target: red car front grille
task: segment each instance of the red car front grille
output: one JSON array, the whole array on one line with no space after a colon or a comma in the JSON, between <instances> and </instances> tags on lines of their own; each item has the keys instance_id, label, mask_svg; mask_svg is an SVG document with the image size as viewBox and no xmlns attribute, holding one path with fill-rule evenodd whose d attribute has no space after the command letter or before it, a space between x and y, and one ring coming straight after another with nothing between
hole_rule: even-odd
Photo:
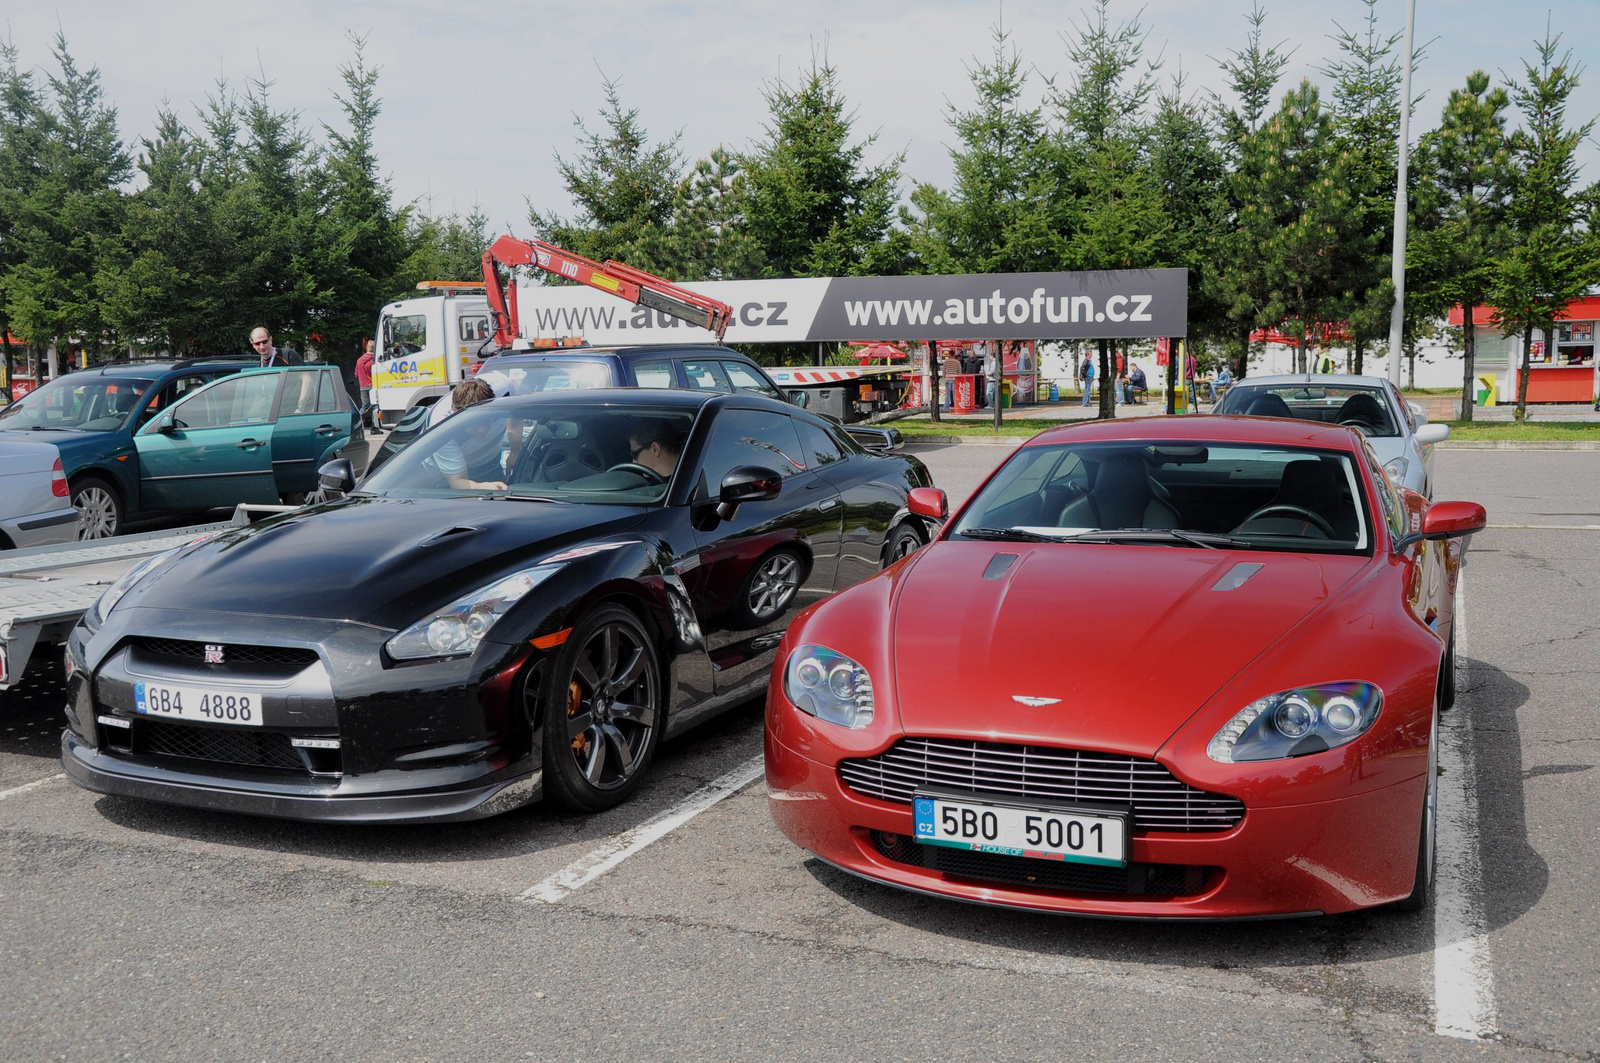
<instances>
[{"instance_id":1,"label":"red car front grille","mask_svg":"<svg viewBox=\"0 0 1600 1063\"><path fill-rule=\"evenodd\" d=\"M1240 823L1245 807L1237 798L1202 791L1184 784L1156 761L1123 755L1032 745L1006 744L960 739L907 737L876 757L843 760L838 769L845 784L862 795L908 805L916 788L925 786L1045 800L1131 804L1135 830L1201 832L1227 831Z\"/></svg>"}]
</instances>

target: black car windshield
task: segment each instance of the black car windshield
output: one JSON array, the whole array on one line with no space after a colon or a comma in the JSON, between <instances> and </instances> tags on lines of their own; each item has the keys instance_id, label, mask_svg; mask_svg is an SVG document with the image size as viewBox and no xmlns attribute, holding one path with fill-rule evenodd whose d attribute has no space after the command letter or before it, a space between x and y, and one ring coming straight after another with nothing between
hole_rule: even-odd
<instances>
[{"instance_id":1,"label":"black car windshield","mask_svg":"<svg viewBox=\"0 0 1600 1063\"><path fill-rule=\"evenodd\" d=\"M393 497L475 497L549 499L554 501L628 505L651 504L664 498L696 413L682 408L544 402L534 405L503 399L486 401L450 416L373 473L361 486L360 492Z\"/></svg>"},{"instance_id":2,"label":"black car windshield","mask_svg":"<svg viewBox=\"0 0 1600 1063\"><path fill-rule=\"evenodd\" d=\"M484 370L501 372L511 379L513 393L518 394L563 390L608 388L615 385L610 366L603 362L583 360L559 361L531 360L523 363L512 361L489 363Z\"/></svg>"},{"instance_id":3,"label":"black car windshield","mask_svg":"<svg viewBox=\"0 0 1600 1063\"><path fill-rule=\"evenodd\" d=\"M123 425L141 397L153 383L152 379L94 373L62 376L31 392L0 412L0 430L27 429L65 429L95 431L114 431Z\"/></svg>"},{"instance_id":4,"label":"black car windshield","mask_svg":"<svg viewBox=\"0 0 1600 1063\"><path fill-rule=\"evenodd\" d=\"M1234 386L1212 412L1219 414L1284 417L1353 427L1367 436L1395 436L1400 434L1384 392L1380 388L1356 385L1310 383L1239 385Z\"/></svg>"},{"instance_id":5,"label":"black car windshield","mask_svg":"<svg viewBox=\"0 0 1600 1063\"><path fill-rule=\"evenodd\" d=\"M1371 539L1366 508L1351 455L1340 452L1216 442L1130 442L1025 446L1001 468L971 504L955 528L956 536L988 540L1156 543L1185 548L1236 548L1367 552Z\"/></svg>"}]
</instances>

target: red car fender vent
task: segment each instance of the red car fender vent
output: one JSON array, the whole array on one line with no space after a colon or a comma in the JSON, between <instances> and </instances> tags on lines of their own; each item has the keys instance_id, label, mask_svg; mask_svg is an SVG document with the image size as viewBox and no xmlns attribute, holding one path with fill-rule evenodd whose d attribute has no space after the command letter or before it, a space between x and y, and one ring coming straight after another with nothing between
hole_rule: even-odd
<instances>
[{"instance_id":1,"label":"red car fender vent","mask_svg":"<svg viewBox=\"0 0 1600 1063\"><path fill-rule=\"evenodd\" d=\"M66 498L71 497L68 483L64 473L62 461L57 457L52 468L51 488L53 497Z\"/></svg>"}]
</instances>

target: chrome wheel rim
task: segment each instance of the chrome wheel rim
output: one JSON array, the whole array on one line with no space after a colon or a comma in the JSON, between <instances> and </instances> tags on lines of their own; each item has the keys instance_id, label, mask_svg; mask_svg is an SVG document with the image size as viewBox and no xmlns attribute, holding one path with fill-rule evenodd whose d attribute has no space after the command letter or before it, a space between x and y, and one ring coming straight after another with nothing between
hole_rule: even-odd
<instances>
[{"instance_id":1,"label":"chrome wheel rim","mask_svg":"<svg viewBox=\"0 0 1600 1063\"><path fill-rule=\"evenodd\" d=\"M80 514L81 520L79 539L83 540L98 539L114 536L117 528L117 518L115 501L108 490L97 486L82 489L73 500L73 504Z\"/></svg>"},{"instance_id":2,"label":"chrome wheel rim","mask_svg":"<svg viewBox=\"0 0 1600 1063\"><path fill-rule=\"evenodd\" d=\"M890 561L898 561L914 552L921 544L915 535L908 533L903 533L897 540L892 556Z\"/></svg>"},{"instance_id":3,"label":"chrome wheel rim","mask_svg":"<svg viewBox=\"0 0 1600 1063\"><path fill-rule=\"evenodd\" d=\"M751 614L757 617L768 617L782 611L798 590L800 561L790 553L779 553L762 562L753 579L748 597L748 606Z\"/></svg>"},{"instance_id":4,"label":"chrome wheel rim","mask_svg":"<svg viewBox=\"0 0 1600 1063\"><path fill-rule=\"evenodd\" d=\"M579 650L567 688L566 717L568 746L580 776L596 790L611 790L626 784L636 775L653 738L657 714L657 684L649 647L630 626L611 622L594 631Z\"/></svg>"}]
</instances>

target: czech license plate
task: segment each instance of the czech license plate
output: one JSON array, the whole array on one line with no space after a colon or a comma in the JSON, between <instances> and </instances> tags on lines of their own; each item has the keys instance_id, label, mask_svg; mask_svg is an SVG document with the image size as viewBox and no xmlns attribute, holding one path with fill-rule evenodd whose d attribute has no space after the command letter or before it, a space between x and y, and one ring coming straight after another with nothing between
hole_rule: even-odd
<instances>
[{"instance_id":1,"label":"czech license plate","mask_svg":"<svg viewBox=\"0 0 1600 1063\"><path fill-rule=\"evenodd\" d=\"M1087 810L992 803L984 800L954 798L938 794L919 793L914 796L915 838L920 843L1004 855L1119 867L1126 866L1128 858L1127 816Z\"/></svg>"},{"instance_id":2,"label":"czech license plate","mask_svg":"<svg viewBox=\"0 0 1600 1063\"><path fill-rule=\"evenodd\" d=\"M196 722L251 726L263 726L263 721L259 695L253 694L137 681L134 686L136 712L143 715Z\"/></svg>"}]
</instances>

